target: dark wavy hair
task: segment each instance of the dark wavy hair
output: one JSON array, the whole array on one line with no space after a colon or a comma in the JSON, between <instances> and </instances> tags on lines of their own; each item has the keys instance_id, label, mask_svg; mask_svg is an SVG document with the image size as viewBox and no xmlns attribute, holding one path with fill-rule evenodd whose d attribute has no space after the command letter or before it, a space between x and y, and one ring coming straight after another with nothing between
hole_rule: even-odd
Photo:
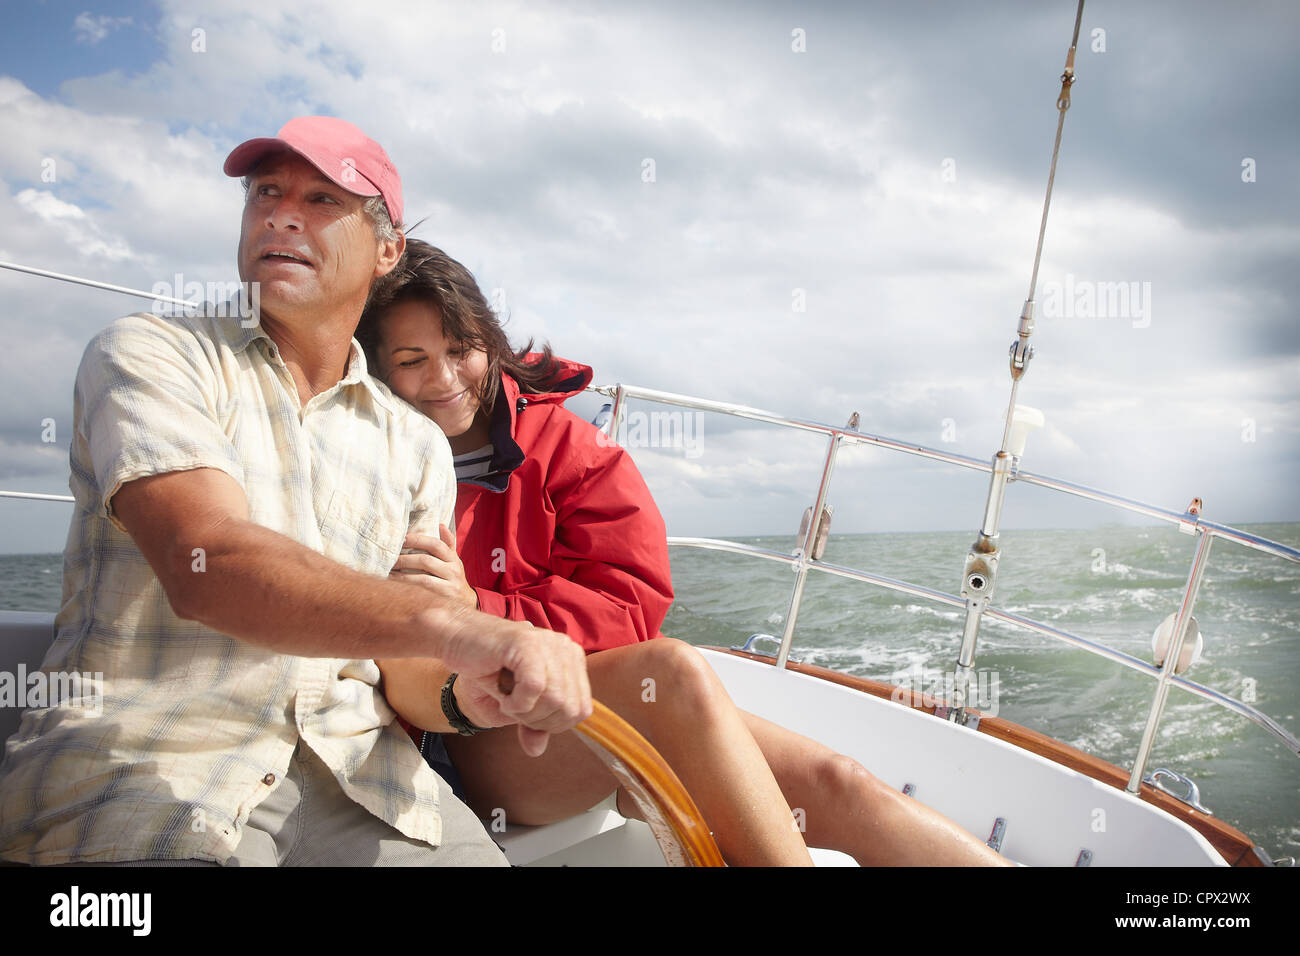
<instances>
[{"instance_id":1,"label":"dark wavy hair","mask_svg":"<svg viewBox=\"0 0 1300 956\"><path fill-rule=\"evenodd\" d=\"M558 366L549 344L543 345L540 358L526 363L523 359L534 349L532 339L521 349L512 349L498 317L492 310L473 276L466 267L439 249L421 240L408 238L403 256L391 273L374 281L356 333L372 371L377 373L381 367L378 354L382 318L393 306L410 301L421 301L435 306L441 315L444 337L463 347L485 351L489 367L480 388L478 398L480 407L490 415L498 392L502 372L510 374L525 393L540 393L554 379Z\"/></svg>"}]
</instances>

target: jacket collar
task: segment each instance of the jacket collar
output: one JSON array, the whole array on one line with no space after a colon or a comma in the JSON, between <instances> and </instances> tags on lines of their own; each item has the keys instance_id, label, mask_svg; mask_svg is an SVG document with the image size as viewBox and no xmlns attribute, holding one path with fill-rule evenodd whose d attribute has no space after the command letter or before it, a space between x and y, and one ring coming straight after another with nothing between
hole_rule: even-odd
<instances>
[{"instance_id":1,"label":"jacket collar","mask_svg":"<svg viewBox=\"0 0 1300 956\"><path fill-rule=\"evenodd\" d=\"M468 479L466 483L479 485L495 492L504 492L508 486L511 474L526 458L515 437L518 413L526 406L527 398L521 395L517 382L509 375L503 372L497 399L494 404L489 435L494 450L489 474L473 479Z\"/></svg>"},{"instance_id":2,"label":"jacket collar","mask_svg":"<svg viewBox=\"0 0 1300 956\"><path fill-rule=\"evenodd\" d=\"M571 395L582 390L592 380L592 370L587 366L557 358L556 376L549 385L549 391L536 394L522 394L517 381L509 373L502 372L500 387L493 411L488 433L494 450L489 474L461 482L483 487L495 492L504 492L508 486L511 474L522 464L526 457L516 438L519 415L531 404L551 403L560 404Z\"/></svg>"}]
</instances>

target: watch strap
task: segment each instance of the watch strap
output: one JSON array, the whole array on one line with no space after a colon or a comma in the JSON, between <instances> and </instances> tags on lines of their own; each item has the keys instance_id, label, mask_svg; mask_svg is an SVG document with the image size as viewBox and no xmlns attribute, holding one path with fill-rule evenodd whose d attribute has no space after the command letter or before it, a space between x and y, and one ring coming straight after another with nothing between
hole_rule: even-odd
<instances>
[{"instance_id":1,"label":"watch strap","mask_svg":"<svg viewBox=\"0 0 1300 956\"><path fill-rule=\"evenodd\" d=\"M463 736L472 736L489 728L479 727L470 722L460 710L453 692L455 682L458 677L458 673L452 673L443 685L441 692L441 709L448 722L457 733Z\"/></svg>"}]
</instances>

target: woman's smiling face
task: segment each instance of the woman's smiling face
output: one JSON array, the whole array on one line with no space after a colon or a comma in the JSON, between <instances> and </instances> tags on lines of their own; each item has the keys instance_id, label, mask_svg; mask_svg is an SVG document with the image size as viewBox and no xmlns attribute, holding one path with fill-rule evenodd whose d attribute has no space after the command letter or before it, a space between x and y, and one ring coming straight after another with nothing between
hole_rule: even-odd
<instances>
[{"instance_id":1,"label":"woman's smiling face","mask_svg":"<svg viewBox=\"0 0 1300 956\"><path fill-rule=\"evenodd\" d=\"M471 434L480 405L483 383L489 366L486 352L445 338L441 313L436 306L424 301L409 300L395 303L380 319L379 352L382 377L393 391L435 421L447 437L455 454L473 450L486 438L487 414Z\"/></svg>"}]
</instances>

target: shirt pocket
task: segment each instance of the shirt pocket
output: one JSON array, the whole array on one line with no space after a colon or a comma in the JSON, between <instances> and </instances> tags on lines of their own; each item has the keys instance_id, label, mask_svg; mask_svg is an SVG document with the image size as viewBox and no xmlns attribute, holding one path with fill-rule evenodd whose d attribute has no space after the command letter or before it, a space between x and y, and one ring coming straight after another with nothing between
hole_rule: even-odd
<instances>
[{"instance_id":1,"label":"shirt pocket","mask_svg":"<svg viewBox=\"0 0 1300 956\"><path fill-rule=\"evenodd\" d=\"M408 517L406 509L386 506L383 501L365 501L336 489L332 495L324 516L319 521L323 548L326 556L358 571L375 576L388 576L399 554L407 531Z\"/></svg>"}]
</instances>

